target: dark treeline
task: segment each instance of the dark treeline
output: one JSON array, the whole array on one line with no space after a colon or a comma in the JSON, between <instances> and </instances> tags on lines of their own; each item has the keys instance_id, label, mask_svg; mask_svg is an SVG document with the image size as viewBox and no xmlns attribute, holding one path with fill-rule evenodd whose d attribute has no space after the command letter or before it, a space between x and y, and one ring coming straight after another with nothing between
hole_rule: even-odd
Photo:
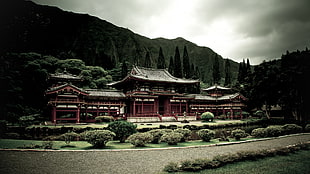
<instances>
[{"instance_id":1,"label":"dark treeline","mask_svg":"<svg viewBox=\"0 0 310 174\"><path fill-rule=\"evenodd\" d=\"M237 86L241 91L249 100L248 105L248 109L261 109L264 104L265 112L269 118L271 111L271 106L277 105L282 107L283 115L287 121L292 120L301 123L306 123L310 119L309 102L309 89L307 89L307 85L310 75L310 53L308 49L302 51L286 52L286 54L282 55L281 59L261 63L260 65L254 67L253 73L248 65L244 60L241 64L240 62L239 77L238 75L239 82Z\"/></svg>"}]
</instances>

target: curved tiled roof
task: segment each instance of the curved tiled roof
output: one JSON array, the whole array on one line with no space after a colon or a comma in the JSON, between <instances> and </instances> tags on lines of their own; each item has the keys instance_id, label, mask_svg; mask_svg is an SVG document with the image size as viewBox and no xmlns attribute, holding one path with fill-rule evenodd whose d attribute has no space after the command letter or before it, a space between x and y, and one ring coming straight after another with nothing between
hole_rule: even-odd
<instances>
[{"instance_id":1,"label":"curved tiled roof","mask_svg":"<svg viewBox=\"0 0 310 174\"><path fill-rule=\"evenodd\" d=\"M127 80L131 78L141 80L147 81L162 82L174 83L185 84L190 84L199 83L199 81L197 80L186 79L178 78L173 76L165 69L157 69L149 68L134 66L129 75L128 75L123 79L120 81L113 82L109 84L108 85L112 86L126 81Z\"/></svg>"},{"instance_id":2,"label":"curved tiled roof","mask_svg":"<svg viewBox=\"0 0 310 174\"><path fill-rule=\"evenodd\" d=\"M233 94L225 95L218 97L213 97L208 95L204 95L198 94L200 95L195 95L195 100L208 100L212 101L221 100L228 100L233 99L239 96L242 96L240 97L245 98L239 93L235 93Z\"/></svg>"},{"instance_id":3,"label":"curved tiled roof","mask_svg":"<svg viewBox=\"0 0 310 174\"><path fill-rule=\"evenodd\" d=\"M224 87L216 85L210 87L209 88L203 89L201 90L205 91L216 90L216 89L223 90L231 90L231 88Z\"/></svg>"}]
</instances>

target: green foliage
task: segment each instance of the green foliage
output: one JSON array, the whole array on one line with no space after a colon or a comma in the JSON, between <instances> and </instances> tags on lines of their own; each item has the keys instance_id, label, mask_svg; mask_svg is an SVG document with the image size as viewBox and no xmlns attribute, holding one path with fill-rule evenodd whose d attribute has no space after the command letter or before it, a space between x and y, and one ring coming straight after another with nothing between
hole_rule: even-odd
<instances>
[{"instance_id":1,"label":"green foliage","mask_svg":"<svg viewBox=\"0 0 310 174\"><path fill-rule=\"evenodd\" d=\"M157 69L165 69L166 67L165 59L163 54L162 47L160 47L158 58L157 63Z\"/></svg>"},{"instance_id":2,"label":"green foliage","mask_svg":"<svg viewBox=\"0 0 310 174\"><path fill-rule=\"evenodd\" d=\"M52 141L43 141L42 144L42 148L45 149L52 149L54 144L54 142Z\"/></svg>"},{"instance_id":3,"label":"green foliage","mask_svg":"<svg viewBox=\"0 0 310 174\"><path fill-rule=\"evenodd\" d=\"M114 122L109 123L108 128L108 129L116 134L116 138L118 138L122 144L123 143L124 143L127 137L137 132L136 129L137 127L138 126L130 122L122 121L116 121Z\"/></svg>"},{"instance_id":4,"label":"green foliage","mask_svg":"<svg viewBox=\"0 0 310 174\"><path fill-rule=\"evenodd\" d=\"M67 59L63 60L59 60L57 63L58 68L57 71L59 72L63 72L65 70L72 74L79 75L83 69L84 70L86 68L85 64L82 60L78 59Z\"/></svg>"},{"instance_id":5,"label":"green foliage","mask_svg":"<svg viewBox=\"0 0 310 174\"><path fill-rule=\"evenodd\" d=\"M30 116L22 116L19 118L19 122L21 126L28 126L33 124L35 119L36 118L32 115L28 115Z\"/></svg>"},{"instance_id":6,"label":"green foliage","mask_svg":"<svg viewBox=\"0 0 310 174\"><path fill-rule=\"evenodd\" d=\"M80 135L74 132L68 132L63 134L60 136L63 140L64 138L64 140L66 144L70 144L71 140L72 141Z\"/></svg>"},{"instance_id":7,"label":"green foliage","mask_svg":"<svg viewBox=\"0 0 310 174\"><path fill-rule=\"evenodd\" d=\"M183 56L183 74L184 78L191 78L191 72L190 63L189 56L187 51L187 47L185 46L184 45Z\"/></svg>"},{"instance_id":8,"label":"green foliage","mask_svg":"<svg viewBox=\"0 0 310 174\"><path fill-rule=\"evenodd\" d=\"M150 133L153 137L152 143L158 144L160 141L161 136L165 134L165 133L169 133L173 131L170 129L154 129L147 132Z\"/></svg>"},{"instance_id":9,"label":"green foliage","mask_svg":"<svg viewBox=\"0 0 310 174\"><path fill-rule=\"evenodd\" d=\"M152 141L153 140L153 136L150 133L146 132L144 133L136 133L129 136L127 140L129 142L135 146L138 147L144 147L145 145L146 144Z\"/></svg>"},{"instance_id":10,"label":"green foliage","mask_svg":"<svg viewBox=\"0 0 310 174\"><path fill-rule=\"evenodd\" d=\"M240 140L242 138L246 137L247 135L244 130L240 129L236 129L232 131L232 135L236 140Z\"/></svg>"},{"instance_id":11,"label":"green foliage","mask_svg":"<svg viewBox=\"0 0 310 174\"><path fill-rule=\"evenodd\" d=\"M305 127L305 132L310 132L310 124L307 124Z\"/></svg>"},{"instance_id":12,"label":"green foliage","mask_svg":"<svg viewBox=\"0 0 310 174\"><path fill-rule=\"evenodd\" d=\"M174 132L181 133L183 136L181 140L181 142L185 142L188 138L189 136L190 138L191 132L189 129L185 129L177 128L179 129L175 129Z\"/></svg>"},{"instance_id":13,"label":"green foliage","mask_svg":"<svg viewBox=\"0 0 310 174\"><path fill-rule=\"evenodd\" d=\"M179 167L179 164L175 162L170 162L164 167L163 171L171 173L169 172L178 172L179 170L178 165Z\"/></svg>"},{"instance_id":14,"label":"green foliage","mask_svg":"<svg viewBox=\"0 0 310 174\"><path fill-rule=\"evenodd\" d=\"M177 46L175 49L174 62L175 66L174 67L174 73L173 73L175 77L181 78L183 77L182 66L181 60L180 57L179 49Z\"/></svg>"},{"instance_id":15,"label":"green foliage","mask_svg":"<svg viewBox=\"0 0 310 174\"><path fill-rule=\"evenodd\" d=\"M302 127L295 124L286 124L282 126L283 134L293 134L302 132Z\"/></svg>"},{"instance_id":16,"label":"green foliage","mask_svg":"<svg viewBox=\"0 0 310 174\"><path fill-rule=\"evenodd\" d=\"M265 128L259 128L252 130L252 131L251 135L254 137L259 138L264 138L268 136L267 132Z\"/></svg>"},{"instance_id":17,"label":"green foliage","mask_svg":"<svg viewBox=\"0 0 310 174\"><path fill-rule=\"evenodd\" d=\"M162 134L161 140L162 142L166 142L170 145L177 145L178 142L180 142L183 136L183 134L175 132L170 132L172 133L167 133L163 135Z\"/></svg>"},{"instance_id":18,"label":"green foliage","mask_svg":"<svg viewBox=\"0 0 310 174\"><path fill-rule=\"evenodd\" d=\"M219 56L216 54L214 58L214 62L212 70L213 80L213 84L219 84L219 82L221 78L219 68Z\"/></svg>"},{"instance_id":19,"label":"green foliage","mask_svg":"<svg viewBox=\"0 0 310 174\"><path fill-rule=\"evenodd\" d=\"M204 112L201 116L201 118L203 121L212 122L214 118L214 114L210 112Z\"/></svg>"},{"instance_id":20,"label":"green foliage","mask_svg":"<svg viewBox=\"0 0 310 174\"><path fill-rule=\"evenodd\" d=\"M112 140L116 135L115 133L108 130L92 130L90 131L85 131L87 132L83 133L83 137L86 141L94 146L94 147L99 148L105 147L106 143Z\"/></svg>"},{"instance_id":21,"label":"green foliage","mask_svg":"<svg viewBox=\"0 0 310 174\"><path fill-rule=\"evenodd\" d=\"M283 131L282 126L269 126L266 128L267 136L270 137L275 137L279 136L283 134Z\"/></svg>"},{"instance_id":22,"label":"green foliage","mask_svg":"<svg viewBox=\"0 0 310 174\"><path fill-rule=\"evenodd\" d=\"M98 116L96 117L95 118L96 122L100 122L98 123L103 122L113 122L114 120L113 116Z\"/></svg>"},{"instance_id":23,"label":"green foliage","mask_svg":"<svg viewBox=\"0 0 310 174\"><path fill-rule=\"evenodd\" d=\"M208 142L214 137L215 133L213 130L207 129L202 129L197 132L197 133L200 138L204 141Z\"/></svg>"}]
</instances>

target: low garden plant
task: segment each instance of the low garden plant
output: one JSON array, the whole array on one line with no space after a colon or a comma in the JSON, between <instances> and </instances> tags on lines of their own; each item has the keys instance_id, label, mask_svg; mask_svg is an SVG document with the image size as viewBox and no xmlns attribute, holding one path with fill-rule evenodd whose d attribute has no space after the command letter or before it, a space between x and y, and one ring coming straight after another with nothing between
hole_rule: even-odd
<instances>
[{"instance_id":1,"label":"low garden plant","mask_svg":"<svg viewBox=\"0 0 310 174\"><path fill-rule=\"evenodd\" d=\"M101 148L105 147L106 143L112 140L116 136L115 133L108 130L91 130L93 131L88 131L84 133L83 134L84 139L89 143L93 145L93 147L97 148Z\"/></svg>"},{"instance_id":2,"label":"low garden plant","mask_svg":"<svg viewBox=\"0 0 310 174\"><path fill-rule=\"evenodd\" d=\"M167 133L162 136L161 139L162 142L166 142L170 145L177 145L177 142L178 144L181 140L183 136L183 134L175 132L170 132L172 133Z\"/></svg>"},{"instance_id":3,"label":"low garden plant","mask_svg":"<svg viewBox=\"0 0 310 174\"><path fill-rule=\"evenodd\" d=\"M191 131L189 129L185 129L177 128L179 129L175 129L174 132L181 133L183 135L181 139L181 142L185 142L190 136L191 135Z\"/></svg>"},{"instance_id":4,"label":"low garden plant","mask_svg":"<svg viewBox=\"0 0 310 174\"><path fill-rule=\"evenodd\" d=\"M213 122L214 118L214 114L210 112L204 112L201 116L201 120L205 121L206 122Z\"/></svg>"},{"instance_id":5,"label":"low garden plant","mask_svg":"<svg viewBox=\"0 0 310 174\"><path fill-rule=\"evenodd\" d=\"M133 123L125 121L116 121L114 122L109 123L108 128L108 129L116 134L116 138L120 140L121 143L124 143L127 138L128 137L133 134L137 132L136 128L138 127Z\"/></svg>"},{"instance_id":6,"label":"low garden plant","mask_svg":"<svg viewBox=\"0 0 310 174\"><path fill-rule=\"evenodd\" d=\"M149 143L153 140L153 136L150 133L146 132L144 133L136 133L129 136L127 140L129 142L132 144L137 147L143 147L148 143Z\"/></svg>"},{"instance_id":7,"label":"low garden plant","mask_svg":"<svg viewBox=\"0 0 310 174\"><path fill-rule=\"evenodd\" d=\"M174 130L168 129L154 129L147 132L150 133L153 137L152 143L156 144L160 143L160 140L163 134L164 135L165 133L169 133L173 131Z\"/></svg>"},{"instance_id":8,"label":"low garden plant","mask_svg":"<svg viewBox=\"0 0 310 174\"><path fill-rule=\"evenodd\" d=\"M231 136L235 138L237 140L241 140L239 139L243 138L247 137L247 135L244 130L240 129L236 129L232 131Z\"/></svg>"},{"instance_id":9,"label":"low garden plant","mask_svg":"<svg viewBox=\"0 0 310 174\"><path fill-rule=\"evenodd\" d=\"M198 135L203 141L208 142L214 137L215 133L213 130L207 129L202 129L197 132Z\"/></svg>"}]
</instances>

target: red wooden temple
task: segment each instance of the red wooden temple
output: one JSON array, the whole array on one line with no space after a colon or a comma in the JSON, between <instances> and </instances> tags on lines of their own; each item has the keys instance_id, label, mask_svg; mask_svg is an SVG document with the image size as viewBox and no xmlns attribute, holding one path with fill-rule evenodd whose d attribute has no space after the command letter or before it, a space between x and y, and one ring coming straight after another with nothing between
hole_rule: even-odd
<instances>
[{"instance_id":1,"label":"red wooden temple","mask_svg":"<svg viewBox=\"0 0 310 174\"><path fill-rule=\"evenodd\" d=\"M213 112L216 116L220 115L224 115L231 119L238 118L242 118L242 110L245 106L243 102L247 99L238 93L230 93L231 89L218 86L214 86L204 90L207 94L200 94L199 86L200 82L196 80L177 78L173 76L165 69L154 69L134 66L128 75L122 80L108 84L111 88L116 88L117 90L84 89L77 87L82 80L81 77L72 75L67 73L51 74L49 79L52 83L50 88L47 90L46 95L49 99L48 105L51 112L51 119L53 123L60 122L94 122L97 116L109 115L115 118L121 117L132 122L146 122L169 121L195 120L199 118L199 115L206 111Z\"/></svg>"}]
</instances>

